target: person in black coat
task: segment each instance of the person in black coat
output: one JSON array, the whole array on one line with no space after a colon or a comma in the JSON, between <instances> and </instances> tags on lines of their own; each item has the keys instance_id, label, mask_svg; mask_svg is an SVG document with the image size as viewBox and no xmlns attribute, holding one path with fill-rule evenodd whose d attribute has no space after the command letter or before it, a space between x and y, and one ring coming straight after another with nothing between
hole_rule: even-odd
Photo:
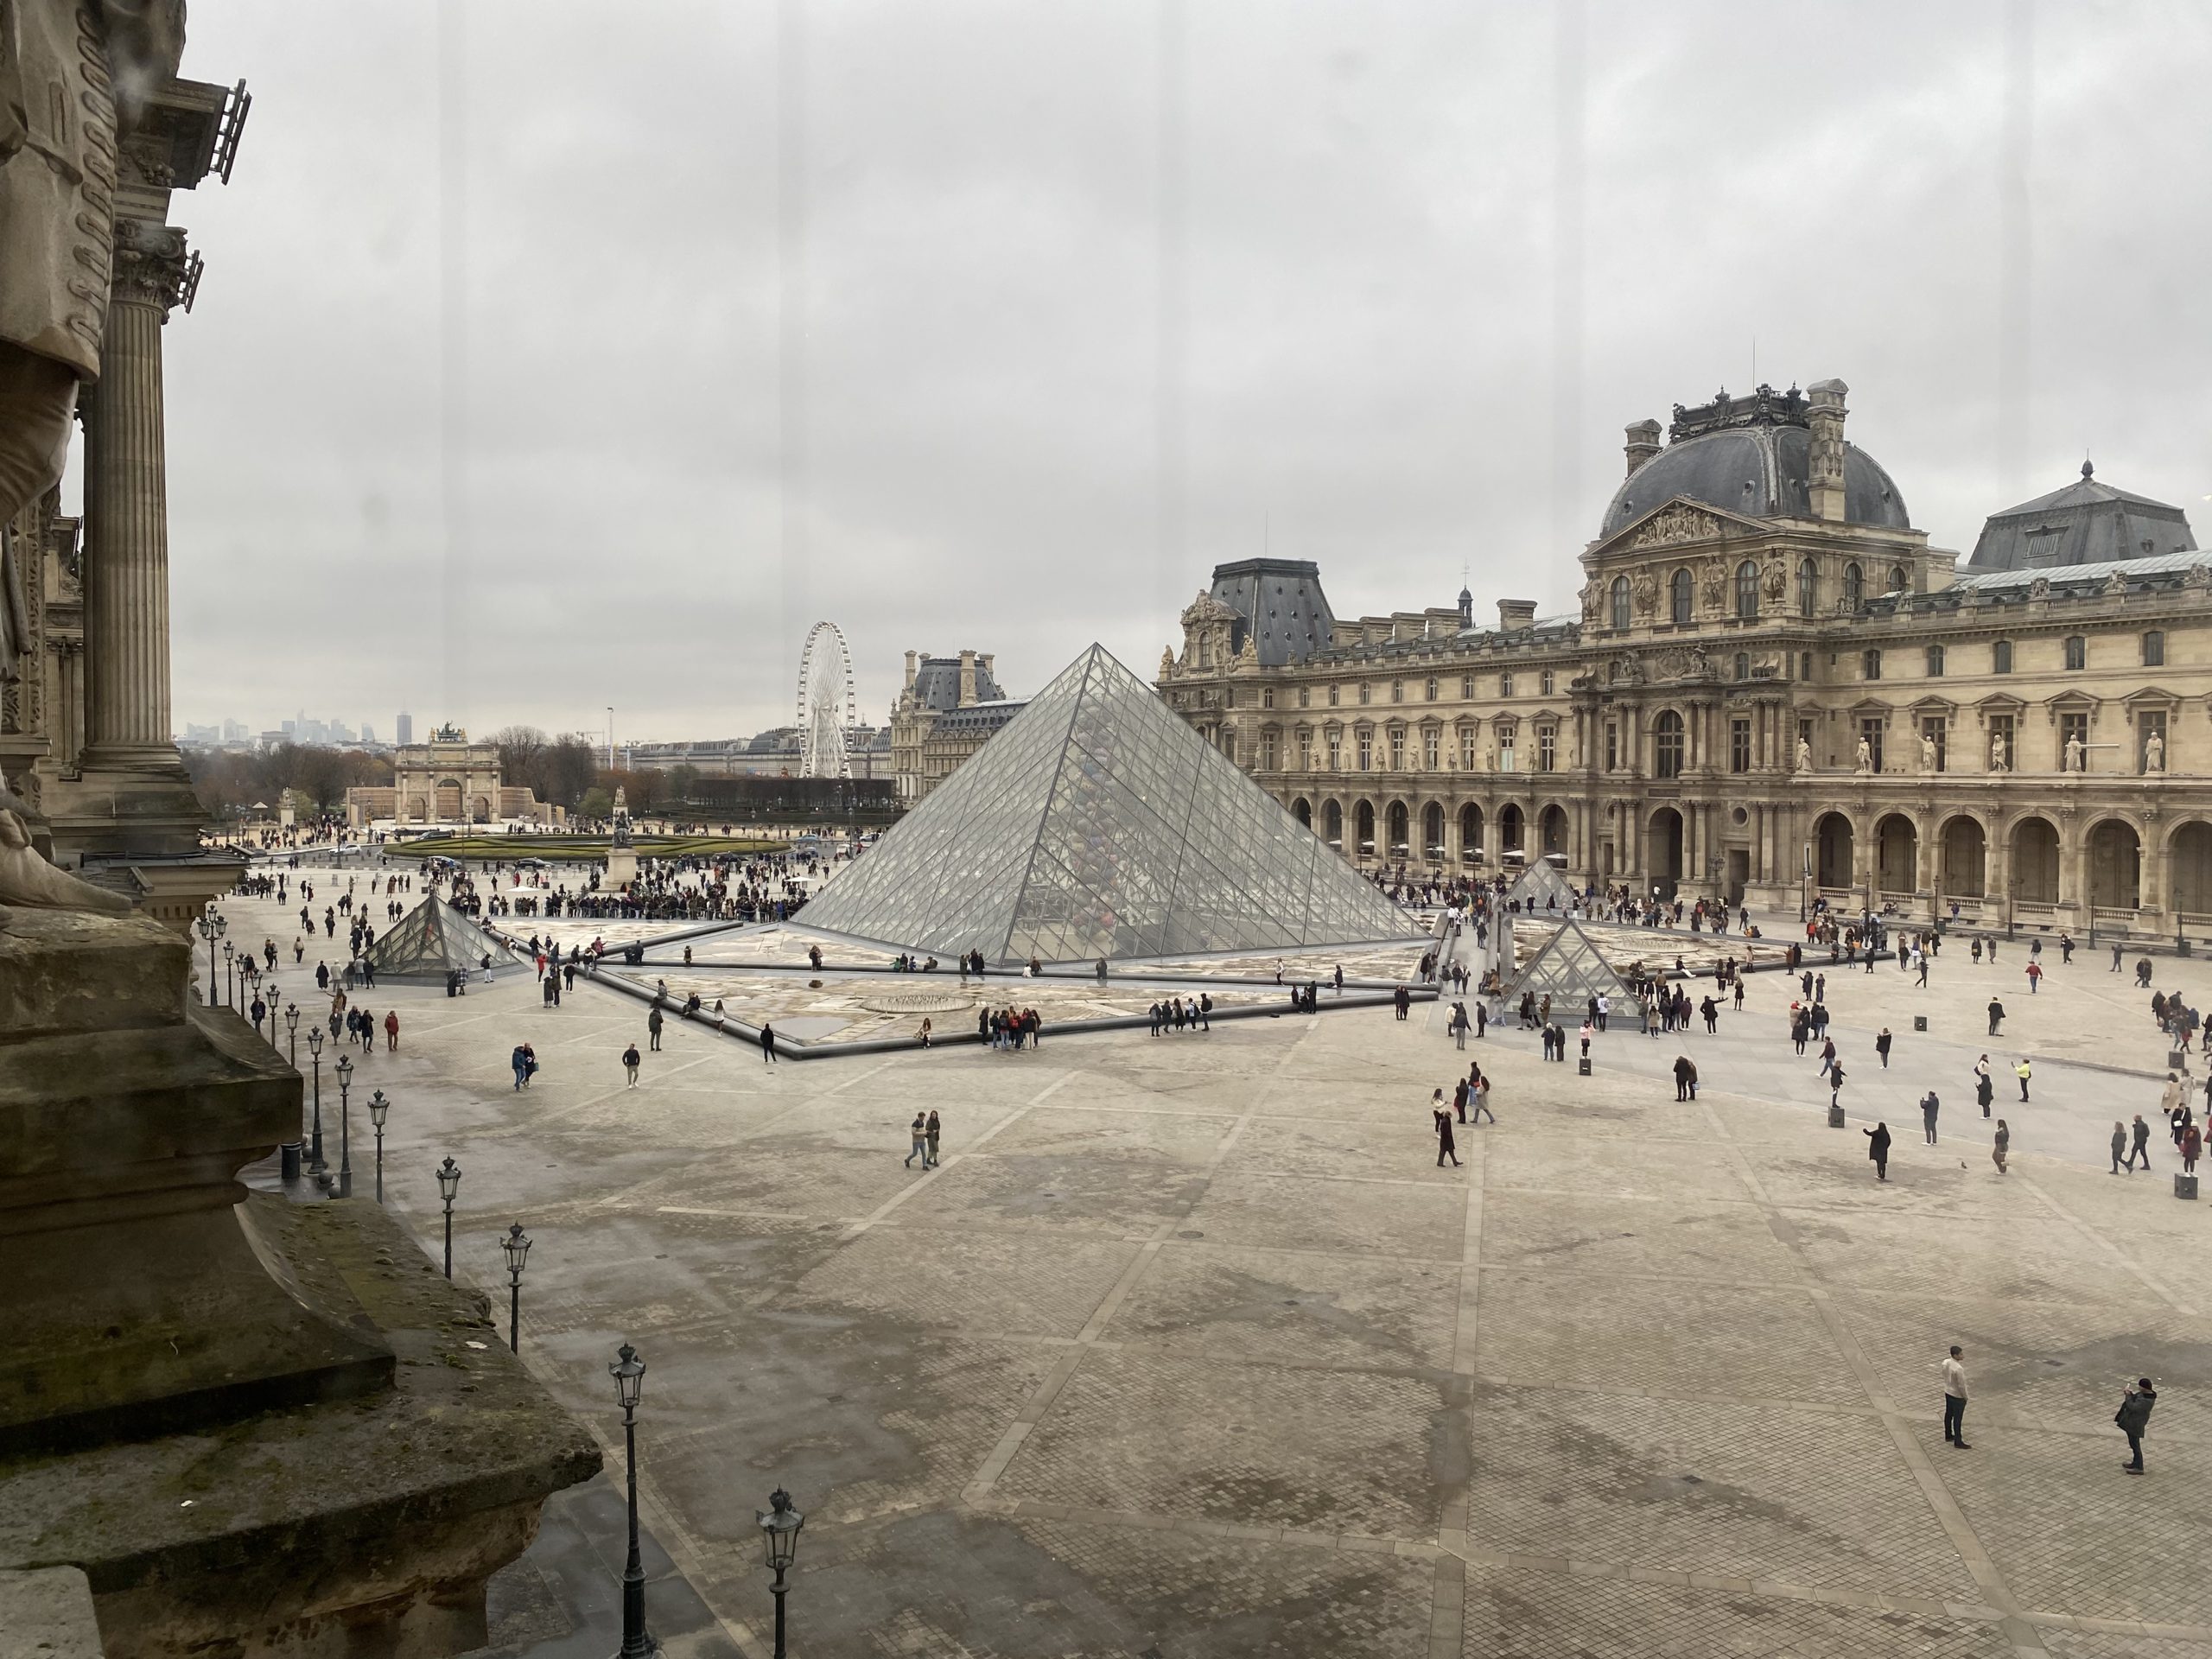
<instances>
[{"instance_id":1,"label":"person in black coat","mask_svg":"<svg viewBox=\"0 0 2212 1659\"><path fill-rule=\"evenodd\" d=\"M2157 1399L2157 1392L2149 1377L2140 1377L2137 1385L2127 1389L2114 1420L2126 1437L2133 1454L2132 1461L2122 1465L2125 1472L2144 1473L2141 1440Z\"/></svg>"},{"instance_id":2,"label":"person in black coat","mask_svg":"<svg viewBox=\"0 0 2212 1659\"><path fill-rule=\"evenodd\" d=\"M1876 1164L1878 1179L1886 1180L1886 1168L1891 1141L1891 1136L1885 1121L1872 1129L1861 1131L1870 1139L1869 1157Z\"/></svg>"},{"instance_id":3,"label":"person in black coat","mask_svg":"<svg viewBox=\"0 0 2212 1659\"><path fill-rule=\"evenodd\" d=\"M1459 1167L1460 1161L1457 1158L1451 1113L1439 1104L1432 1109L1439 1147L1437 1164L1440 1168L1449 1158L1453 1167Z\"/></svg>"}]
</instances>

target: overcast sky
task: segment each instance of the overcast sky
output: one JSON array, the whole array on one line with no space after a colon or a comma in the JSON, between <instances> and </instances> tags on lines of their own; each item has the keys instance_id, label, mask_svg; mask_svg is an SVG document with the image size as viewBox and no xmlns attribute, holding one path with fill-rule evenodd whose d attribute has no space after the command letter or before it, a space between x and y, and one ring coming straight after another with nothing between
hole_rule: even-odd
<instances>
[{"instance_id":1,"label":"overcast sky","mask_svg":"<svg viewBox=\"0 0 2212 1659\"><path fill-rule=\"evenodd\" d=\"M1339 616L1451 603L1466 569L1482 613L1505 594L1564 609L1620 466L1623 425L1754 379L1851 384L1849 435L1889 467L1918 524L1964 557L1986 512L2069 480L2087 450L2105 480L2212 515L2212 175L2204 116L2212 14L2201 2L1538 5L1400 0L631 1L385 0L372 7L199 0L183 72L255 92L234 179L175 203L208 265L195 310L167 330L176 720L367 719L601 729L609 703L625 738L725 737L790 721L799 644L817 619L840 624L855 657L862 718L884 716L907 648L993 651L1009 690L1033 691L1094 638L1147 676L1214 563L1261 552L1316 560Z\"/></svg>"}]
</instances>

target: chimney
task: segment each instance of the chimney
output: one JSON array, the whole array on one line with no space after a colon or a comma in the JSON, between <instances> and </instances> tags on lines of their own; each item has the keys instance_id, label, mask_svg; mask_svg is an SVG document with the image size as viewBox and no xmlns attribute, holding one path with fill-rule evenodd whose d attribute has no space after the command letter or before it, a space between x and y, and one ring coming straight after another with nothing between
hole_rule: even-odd
<instances>
[{"instance_id":1,"label":"chimney","mask_svg":"<svg viewBox=\"0 0 2212 1659\"><path fill-rule=\"evenodd\" d=\"M916 683L918 652L909 649L905 654L906 664L904 685L906 690L911 691Z\"/></svg>"},{"instance_id":2,"label":"chimney","mask_svg":"<svg viewBox=\"0 0 2212 1659\"><path fill-rule=\"evenodd\" d=\"M959 654L958 707L965 708L972 705L977 701L976 686L976 653L972 650L962 650Z\"/></svg>"},{"instance_id":3,"label":"chimney","mask_svg":"<svg viewBox=\"0 0 2212 1659\"><path fill-rule=\"evenodd\" d=\"M977 657L980 680L991 680L994 677L995 653L979 653Z\"/></svg>"},{"instance_id":4,"label":"chimney","mask_svg":"<svg viewBox=\"0 0 2212 1659\"><path fill-rule=\"evenodd\" d=\"M1808 458L1808 493L1810 513L1815 519L1841 524L1846 517L1844 428L1847 385L1840 379L1827 379L1808 386L1810 441Z\"/></svg>"},{"instance_id":5,"label":"chimney","mask_svg":"<svg viewBox=\"0 0 2212 1659\"><path fill-rule=\"evenodd\" d=\"M1533 625L1537 607L1536 601L1502 599L1497 603L1501 632L1510 632L1528 628Z\"/></svg>"},{"instance_id":6,"label":"chimney","mask_svg":"<svg viewBox=\"0 0 2212 1659\"><path fill-rule=\"evenodd\" d=\"M1646 419L1626 427L1626 442L1624 446L1627 475L1631 476L1660 452L1661 425L1656 419Z\"/></svg>"}]
</instances>

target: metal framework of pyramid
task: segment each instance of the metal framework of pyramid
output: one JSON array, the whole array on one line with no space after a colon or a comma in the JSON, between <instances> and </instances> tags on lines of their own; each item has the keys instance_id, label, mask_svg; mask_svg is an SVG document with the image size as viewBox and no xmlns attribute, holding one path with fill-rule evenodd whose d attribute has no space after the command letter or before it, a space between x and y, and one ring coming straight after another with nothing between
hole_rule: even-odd
<instances>
[{"instance_id":1,"label":"metal framework of pyramid","mask_svg":"<svg viewBox=\"0 0 2212 1659\"><path fill-rule=\"evenodd\" d=\"M1417 937L1415 923L1169 708L1154 689L1094 644L801 913L802 925L949 957L976 950L993 962L1077 962L1396 941Z\"/></svg>"},{"instance_id":2,"label":"metal framework of pyramid","mask_svg":"<svg viewBox=\"0 0 2212 1659\"><path fill-rule=\"evenodd\" d=\"M391 925L372 945L367 956L379 978L442 980L450 970L463 969L474 976L488 956L494 974L526 966L524 957L433 893L399 921Z\"/></svg>"},{"instance_id":3,"label":"metal framework of pyramid","mask_svg":"<svg viewBox=\"0 0 2212 1659\"><path fill-rule=\"evenodd\" d=\"M1548 858L1541 858L1528 866L1510 887L1503 899L1503 907L1509 911L1517 900L1524 912L1545 913L1548 900L1556 899L1558 911L1567 911L1575 903L1573 890Z\"/></svg>"},{"instance_id":4,"label":"metal framework of pyramid","mask_svg":"<svg viewBox=\"0 0 2212 1659\"><path fill-rule=\"evenodd\" d=\"M1516 1001L1526 992L1551 995L1555 1003L1564 1001L1584 1001L1597 995L1625 995L1625 982L1578 922L1567 918L1505 986L1505 996Z\"/></svg>"}]
</instances>

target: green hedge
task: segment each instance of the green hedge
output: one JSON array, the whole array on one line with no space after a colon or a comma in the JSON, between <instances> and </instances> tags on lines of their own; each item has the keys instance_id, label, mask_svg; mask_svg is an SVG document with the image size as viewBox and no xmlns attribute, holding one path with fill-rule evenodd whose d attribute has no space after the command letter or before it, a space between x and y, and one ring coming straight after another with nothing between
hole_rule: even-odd
<instances>
[{"instance_id":1,"label":"green hedge","mask_svg":"<svg viewBox=\"0 0 2212 1659\"><path fill-rule=\"evenodd\" d=\"M531 856L550 861L597 861L606 860L612 842L607 836L513 835L510 836L448 836L423 837L385 843L386 855L397 858L440 856L474 861L508 861ZM713 836L639 836L633 849L642 857L727 856L782 851L789 843L768 839Z\"/></svg>"}]
</instances>

